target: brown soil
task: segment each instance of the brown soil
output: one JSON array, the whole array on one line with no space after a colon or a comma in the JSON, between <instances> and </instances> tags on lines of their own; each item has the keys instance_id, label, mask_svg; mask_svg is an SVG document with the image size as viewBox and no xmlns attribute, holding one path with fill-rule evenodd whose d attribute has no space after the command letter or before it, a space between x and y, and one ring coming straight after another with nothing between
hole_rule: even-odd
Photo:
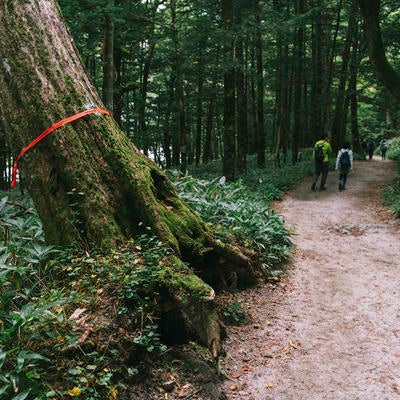
<instances>
[{"instance_id":1,"label":"brown soil","mask_svg":"<svg viewBox=\"0 0 400 400\"><path fill-rule=\"evenodd\" d=\"M310 192L311 181L307 180L273 207L293 226L296 249L287 272L278 284L266 283L250 290L241 292L237 298L252 317L252 323L242 327L230 327L228 339L225 346L227 353L223 367L228 378L223 384L222 389L228 399L259 400L371 400L400 399L400 300L399 272L400 240L399 221L394 219L380 201L380 193L383 185L393 180L396 173L396 163L376 158L372 161L356 162L354 171L349 175L346 192L337 191L337 173L330 172L326 192Z\"/></svg>"}]
</instances>

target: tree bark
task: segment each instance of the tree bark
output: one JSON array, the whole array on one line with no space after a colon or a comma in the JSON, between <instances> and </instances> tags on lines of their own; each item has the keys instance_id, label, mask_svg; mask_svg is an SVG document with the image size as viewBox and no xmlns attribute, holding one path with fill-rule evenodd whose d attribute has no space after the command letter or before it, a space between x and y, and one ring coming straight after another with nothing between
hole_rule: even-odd
<instances>
[{"instance_id":1,"label":"tree bark","mask_svg":"<svg viewBox=\"0 0 400 400\"><path fill-rule=\"evenodd\" d=\"M107 109L113 112L113 98L114 76L114 28L113 13L112 9L114 6L114 0L108 0L106 13L105 18L105 22L103 52L103 101Z\"/></svg>"},{"instance_id":2,"label":"tree bark","mask_svg":"<svg viewBox=\"0 0 400 400\"><path fill-rule=\"evenodd\" d=\"M166 176L154 163L139 152L111 117L91 115L60 128L24 155L20 162L20 171L42 221L47 242L62 245L79 243L105 251L115 248L121 241L140 233L141 227L147 227L171 248L173 253L169 258L162 277L166 289L186 323L200 341L209 346L219 340L222 332L213 301L214 291L210 285L219 286L223 281L225 272L229 274L236 268L243 277L254 276L250 259L233 247L216 241L207 227L178 197ZM4 2L0 7L0 102L1 126L12 149L16 154L43 131L55 122L88 108L104 106L86 75L54 0L42 0L34 2L15 1ZM208 285L186 266L191 265L207 279Z\"/></svg>"},{"instance_id":3,"label":"tree bark","mask_svg":"<svg viewBox=\"0 0 400 400\"><path fill-rule=\"evenodd\" d=\"M224 45L225 60L224 87L224 123L223 146L223 173L228 181L233 181L235 177L236 152L235 133L235 74L233 62L233 55L234 51L233 42L233 32L232 28L233 20L233 0L222 0L222 14L223 26L225 30L225 41Z\"/></svg>"},{"instance_id":4,"label":"tree bark","mask_svg":"<svg viewBox=\"0 0 400 400\"><path fill-rule=\"evenodd\" d=\"M260 2L257 6L256 13L256 39L255 48L256 54L257 76L257 146L257 165L261 168L265 168L266 158L265 160L266 142L264 120L264 95L263 60L262 31L261 33L262 26L261 21L262 17L263 3Z\"/></svg>"},{"instance_id":5,"label":"tree bark","mask_svg":"<svg viewBox=\"0 0 400 400\"><path fill-rule=\"evenodd\" d=\"M343 144L345 138L346 128L346 119L348 107L346 105L345 100L346 94L345 90L347 81L349 76L348 72L350 59L351 49L357 21L356 16L357 7L356 0L351 1L351 8L349 12L349 20L347 30L346 38L342 55L342 63L339 82L339 85L336 98L335 110L335 114L332 126L332 145L334 149L340 148Z\"/></svg>"},{"instance_id":6,"label":"tree bark","mask_svg":"<svg viewBox=\"0 0 400 400\"><path fill-rule=\"evenodd\" d=\"M172 20L172 39L174 46L174 65L173 65L175 76L175 89L177 112L178 140L179 144L180 162L179 164L181 173L185 174L187 170L187 138L186 131L185 108L183 82L182 71L181 46L177 24L175 0L171 0L170 5Z\"/></svg>"},{"instance_id":7,"label":"tree bark","mask_svg":"<svg viewBox=\"0 0 400 400\"><path fill-rule=\"evenodd\" d=\"M400 74L394 70L387 59L384 48L380 26L380 0L358 0L359 5L364 19L364 30L369 52L369 56L378 77L381 82L396 99L400 100Z\"/></svg>"},{"instance_id":8,"label":"tree bark","mask_svg":"<svg viewBox=\"0 0 400 400\"><path fill-rule=\"evenodd\" d=\"M359 131L358 126L358 104L357 81L358 71L360 63L359 50L359 22L358 20L354 32L352 44L352 51L349 69L350 69L349 88L350 111L351 119L352 145L353 149L357 152L361 152L362 150Z\"/></svg>"}]
</instances>

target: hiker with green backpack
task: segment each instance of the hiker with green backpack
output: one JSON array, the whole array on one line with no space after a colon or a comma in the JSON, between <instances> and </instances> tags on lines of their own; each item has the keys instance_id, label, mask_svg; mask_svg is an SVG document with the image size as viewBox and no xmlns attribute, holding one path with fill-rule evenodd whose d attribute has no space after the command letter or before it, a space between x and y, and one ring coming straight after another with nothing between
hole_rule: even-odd
<instances>
[{"instance_id":1,"label":"hiker with green backpack","mask_svg":"<svg viewBox=\"0 0 400 400\"><path fill-rule=\"evenodd\" d=\"M315 170L311 190L316 190L317 183L320 175L321 175L320 190L326 190L325 184L327 179L329 168L329 157L332 152L332 149L329 136L325 134L322 138L315 143L313 153L313 157L315 164Z\"/></svg>"},{"instance_id":2,"label":"hiker with green backpack","mask_svg":"<svg viewBox=\"0 0 400 400\"><path fill-rule=\"evenodd\" d=\"M339 191L345 190L348 172L353 169L353 153L350 147L349 142L345 142L342 147L338 152L336 161L336 165L335 169L339 171L339 183L338 185Z\"/></svg>"}]
</instances>

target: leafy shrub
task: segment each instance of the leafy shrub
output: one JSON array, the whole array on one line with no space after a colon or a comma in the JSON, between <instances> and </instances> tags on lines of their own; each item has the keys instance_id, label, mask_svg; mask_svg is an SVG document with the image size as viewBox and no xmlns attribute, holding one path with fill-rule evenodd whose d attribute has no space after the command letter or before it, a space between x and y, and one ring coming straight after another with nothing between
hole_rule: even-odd
<instances>
[{"instance_id":1,"label":"leafy shrub","mask_svg":"<svg viewBox=\"0 0 400 400\"><path fill-rule=\"evenodd\" d=\"M247 324L250 320L249 316L246 313L239 302L234 300L230 304L226 306L222 313L223 321L228 325L240 325Z\"/></svg>"},{"instance_id":2,"label":"leafy shrub","mask_svg":"<svg viewBox=\"0 0 400 400\"><path fill-rule=\"evenodd\" d=\"M48 350L44 344L55 340L57 334L53 325L63 319L59 306L65 302L60 293L49 290L50 295L45 299L40 296L41 290L46 287L45 275L48 258L58 252L54 247L45 245L41 223L28 197L23 197L16 201L5 196L0 199L0 228L2 243L0 247L0 380L2 384L0 391L0 395L13 400L29 398L31 392L41 392L41 380L48 360Z\"/></svg>"},{"instance_id":3,"label":"leafy shrub","mask_svg":"<svg viewBox=\"0 0 400 400\"><path fill-rule=\"evenodd\" d=\"M263 263L268 266L284 260L292 246L290 231L285 227L283 219L273 211L269 209L267 198L253 193L244 185L242 180L228 184L221 178L210 181L200 180L190 177L185 177L175 182L176 187L181 196L204 220L216 228L220 239L229 242L232 235L238 238L243 245L258 252Z\"/></svg>"},{"instance_id":4,"label":"leafy shrub","mask_svg":"<svg viewBox=\"0 0 400 400\"><path fill-rule=\"evenodd\" d=\"M385 203L391 208L396 216L400 218L400 174L393 183L385 188L382 194L382 198ZM388 142L388 149L387 156L392 159L394 159L400 162L400 138L394 138Z\"/></svg>"}]
</instances>

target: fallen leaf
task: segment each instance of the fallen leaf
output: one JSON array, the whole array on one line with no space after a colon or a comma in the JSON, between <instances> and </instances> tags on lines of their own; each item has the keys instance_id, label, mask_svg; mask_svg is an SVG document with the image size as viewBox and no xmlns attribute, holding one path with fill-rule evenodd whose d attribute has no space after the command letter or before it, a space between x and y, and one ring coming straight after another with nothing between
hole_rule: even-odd
<instances>
[{"instance_id":1,"label":"fallen leaf","mask_svg":"<svg viewBox=\"0 0 400 400\"><path fill-rule=\"evenodd\" d=\"M266 386L267 389L271 389L275 386L271 383L268 383Z\"/></svg>"},{"instance_id":2,"label":"fallen leaf","mask_svg":"<svg viewBox=\"0 0 400 400\"><path fill-rule=\"evenodd\" d=\"M77 308L71 315L69 318L71 320L78 319L79 316L86 311L86 308Z\"/></svg>"}]
</instances>

